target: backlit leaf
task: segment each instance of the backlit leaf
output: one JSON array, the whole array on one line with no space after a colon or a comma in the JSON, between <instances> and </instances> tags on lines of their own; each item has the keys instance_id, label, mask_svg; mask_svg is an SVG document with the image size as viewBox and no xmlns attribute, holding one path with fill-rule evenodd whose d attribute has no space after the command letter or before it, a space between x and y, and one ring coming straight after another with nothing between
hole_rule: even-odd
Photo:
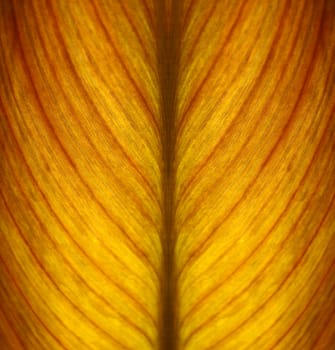
<instances>
[{"instance_id":1,"label":"backlit leaf","mask_svg":"<svg viewBox=\"0 0 335 350\"><path fill-rule=\"evenodd\" d=\"M74 349L248 350L289 349L332 349L335 345L335 203L335 8L333 0L314 1L208 0L49 0L2 0L0 7L0 349Z\"/></svg>"}]
</instances>

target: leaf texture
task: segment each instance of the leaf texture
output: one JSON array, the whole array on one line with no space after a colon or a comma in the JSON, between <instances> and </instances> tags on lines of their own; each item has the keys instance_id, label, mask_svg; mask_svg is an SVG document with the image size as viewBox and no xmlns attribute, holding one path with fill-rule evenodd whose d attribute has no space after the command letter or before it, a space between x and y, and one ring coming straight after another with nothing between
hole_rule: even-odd
<instances>
[{"instance_id":1,"label":"leaf texture","mask_svg":"<svg viewBox=\"0 0 335 350\"><path fill-rule=\"evenodd\" d=\"M157 347L158 300L161 257L160 233L162 229L161 149L159 135L162 124L159 118L159 97L154 26L154 4L137 1L124 3L117 1L102 2L44 1L1 1L1 157L2 161L1 182L1 296L3 308L2 337L6 349L18 346L27 349L148 349Z\"/></svg>"},{"instance_id":2,"label":"leaf texture","mask_svg":"<svg viewBox=\"0 0 335 350\"><path fill-rule=\"evenodd\" d=\"M76 349L159 349L163 350L332 349L335 343L335 19L334 1L186 0L101 0L91 1L3 0L0 6L0 349Z\"/></svg>"},{"instance_id":3,"label":"leaf texture","mask_svg":"<svg viewBox=\"0 0 335 350\"><path fill-rule=\"evenodd\" d=\"M334 39L334 3L330 1L317 2L303 1L191 1L184 7L178 98L176 156L176 231L178 235L176 246L176 268L179 302L180 349L330 349L335 343L334 327L330 320L334 307L335 158L334 153L335 128Z\"/></svg>"}]
</instances>

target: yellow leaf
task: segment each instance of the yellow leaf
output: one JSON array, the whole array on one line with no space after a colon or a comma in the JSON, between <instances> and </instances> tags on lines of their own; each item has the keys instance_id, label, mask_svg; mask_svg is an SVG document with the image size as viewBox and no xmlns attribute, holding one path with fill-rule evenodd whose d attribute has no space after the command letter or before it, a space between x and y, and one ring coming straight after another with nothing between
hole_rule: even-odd
<instances>
[{"instance_id":1,"label":"yellow leaf","mask_svg":"<svg viewBox=\"0 0 335 350\"><path fill-rule=\"evenodd\" d=\"M2 0L0 7L0 349L74 349L118 349L205 350L332 349L335 343L335 244L335 39L335 8L333 0L314 1L206 0L99 0L92 1Z\"/></svg>"},{"instance_id":2,"label":"yellow leaf","mask_svg":"<svg viewBox=\"0 0 335 350\"><path fill-rule=\"evenodd\" d=\"M23 348L36 349L44 348L91 349L126 348L149 349L157 346L158 302L161 255L160 233L162 229L161 160L158 80L153 27L153 9L148 9L140 2L125 5L115 1L103 3L56 1L13 3L7 1L2 4L1 56L2 172L1 178L2 288L6 319L20 340Z\"/></svg>"},{"instance_id":3,"label":"yellow leaf","mask_svg":"<svg viewBox=\"0 0 335 350\"><path fill-rule=\"evenodd\" d=\"M175 254L178 280L180 349L330 349L335 342L335 327L331 320L334 309L335 167L334 147L335 133L335 48L334 3L310 1L217 1L195 2L186 11L181 54L177 120L176 165L176 214L175 229L178 234Z\"/></svg>"}]
</instances>

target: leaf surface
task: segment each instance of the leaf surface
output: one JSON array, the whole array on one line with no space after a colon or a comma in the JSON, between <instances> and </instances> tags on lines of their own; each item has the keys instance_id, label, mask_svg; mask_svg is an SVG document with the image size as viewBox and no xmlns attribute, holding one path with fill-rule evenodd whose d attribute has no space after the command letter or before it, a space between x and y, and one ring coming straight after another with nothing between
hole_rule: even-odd
<instances>
[{"instance_id":1,"label":"leaf surface","mask_svg":"<svg viewBox=\"0 0 335 350\"><path fill-rule=\"evenodd\" d=\"M1 155L2 161L1 184L1 217L2 300L7 327L12 328L23 348L33 349L46 348L86 349L129 348L148 349L157 347L158 302L161 255L160 233L162 229L161 149L159 136L162 125L159 114L159 96L154 28L154 6L140 1L133 1L126 4L117 1L105 2L32 1L23 3L6 1L1 4L1 78ZM6 344L11 344L12 335L3 334Z\"/></svg>"},{"instance_id":2,"label":"leaf surface","mask_svg":"<svg viewBox=\"0 0 335 350\"><path fill-rule=\"evenodd\" d=\"M159 349L163 350L256 349L330 349L335 340L335 280L334 275L335 193L335 9L333 1L126 0L90 1L5 0L0 3L0 232L0 347L6 349Z\"/></svg>"},{"instance_id":3,"label":"leaf surface","mask_svg":"<svg viewBox=\"0 0 335 350\"><path fill-rule=\"evenodd\" d=\"M175 254L179 304L179 328L180 349L318 349L331 347L334 341L334 330L330 320L334 304L334 235L335 229L334 184L335 164L334 152L335 128L334 109L335 105L334 64L334 7L332 2L286 1L213 1L190 1L184 8L178 95L176 158L176 231L178 235Z\"/></svg>"}]
</instances>

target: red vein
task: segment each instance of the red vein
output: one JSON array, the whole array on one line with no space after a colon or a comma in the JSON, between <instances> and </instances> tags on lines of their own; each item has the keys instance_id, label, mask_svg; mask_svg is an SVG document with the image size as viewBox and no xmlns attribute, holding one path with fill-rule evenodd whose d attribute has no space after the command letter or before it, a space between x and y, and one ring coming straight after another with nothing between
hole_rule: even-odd
<instances>
[{"instance_id":1,"label":"red vein","mask_svg":"<svg viewBox=\"0 0 335 350\"><path fill-rule=\"evenodd\" d=\"M148 181L128 154L121 145L111 130L106 124L105 120L102 118L97 109L89 94L85 88L77 72L74 64L68 51L67 50L66 46L59 29L58 25L54 27L57 28L57 37L60 43L63 50L64 55L76 80L78 87L79 85L85 97L85 100L90 102L90 106L94 109L94 114L101 117L100 118L103 127L112 138L115 143L120 150L122 154L127 160L130 165L141 178L151 191L152 189L148 183ZM134 203L135 203L142 214L145 217L152 223L153 223L151 216L147 213L143 211L143 206L140 205L138 200L133 199ZM84 131L83 131L91 146L99 156L99 157L108 168L109 167L94 144L87 135ZM54 66L50 63L53 61L49 59L49 56L42 40L41 39L41 44L55 76L55 78L57 77ZM122 182L113 174L120 185ZM55 23L57 23L56 17L53 11L52 14L55 19ZM82 130L84 130L81 124L78 119L78 123ZM70 102L68 105L72 108ZM61 88L60 91L64 94ZM39 31L37 31L39 35Z\"/></svg>"},{"instance_id":2,"label":"red vein","mask_svg":"<svg viewBox=\"0 0 335 350\"><path fill-rule=\"evenodd\" d=\"M297 116L296 110L297 110L301 102L301 98L303 94L304 89L311 77L312 69L316 65L313 65L314 57L316 55L316 51L317 45L315 45L313 55L311 59L309 67L306 73L305 78L301 87L294 106L291 113L274 145L262 163L257 173L247 187L243 192L239 199L234 205L224 216L211 232L207 235L205 240L199 244L198 248L191 254L182 268L195 256L199 257L206 251L206 247L208 247L208 243L212 240L215 234L220 227L222 222L224 222L239 206L243 201L246 196L251 190L255 184L259 176L265 169L279 145L283 142L284 138L288 136L288 132ZM183 224L195 215L196 210L193 210L185 219L182 224ZM211 190L213 190L217 187L212 185ZM209 190L206 191L207 195L209 194Z\"/></svg>"},{"instance_id":3,"label":"red vein","mask_svg":"<svg viewBox=\"0 0 335 350\"><path fill-rule=\"evenodd\" d=\"M229 333L216 342L211 346L204 350L214 349L218 344L220 344L228 338L235 333L254 317L258 313L263 309L266 304L281 290L293 273L297 268L315 240L334 203L335 203L335 195L334 195L317 229L310 240L300 256L293 266L289 272L282 281L276 290L253 312L253 314L243 321L234 329Z\"/></svg>"},{"instance_id":4,"label":"red vein","mask_svg":"<svg viewBox=\"0 0 335 350\"><path fill-rule=\"evenodd\" d=\"M141 90L136 83L120 54L116 48L115 44L111 37L108 33L108 30L104 22L101 17L97 8L93 1L92 6L94 10L97 19L100 24L104 34L106 38L110 44L123 69L128 80L130 81L143 105L149 114L151 122L152 122L154 127L155 131L159 133L159 127L156 119L153 112L149 106L147 101L141 91Z\"/></svg>"},{"instance_id":5,"label":"red vein","mask_svg":"<svg viewBox=\"0 0 335 350\"><path fill-rule=\"evenodd\" d=\"M186 61L190 61L193 55L194 51L199 43L201 37L204 33L205 32L205 28L212 17L215 10L218 5L218 2L214 1L216 2L212 2L212 5L209 12L206 16L201 26L200 26L199 30L197 34L194 38L193 44L190 49L187 55Z\"/></svg>"},{"instance_id":6,"label":"red vein","mask_svg":"<svg viewBox=\"0 0 335 350\"><path fill-rule=\"evenodd\" d=\"M218 318L223 310L235 300L237 300L243 293L249 289L252 285L266 270L270 266L281 251L283 250L284 246L295 231L295 229L304 216L313 198L318 194L319 186L327 173L326 170L319 179L315 186L310 198L308 202L306 199L306 205L301 211L299 216L285 238L282 242L279 249L261 270L243 290L236 295L219 310L205 321L193 330L185 340L185 345L189 342L194 335L200 331L211 322ZM212 295L220 289L222 289L229 279L235 275L258 250L265 241L269 238L271 234L285 216L290 206L294 204L293 202L294 198L298 192L300 185L305 181L311 166L314 163L311 161L309 166L304 175L303 180L301 180L294 193L289 200L285 208L265 236L246 258L222 281L222 284L219 284L212 288L196 302L184 317L181 326L185 323L188 318L192 316L208 297ZM320 150L319 148L314 156L315 158Z\"/></svg>"},{"instance_id":7,"label":"red vein","mask_svg":"<svg viewBox=\"0 0 335 350\"><path fill-rule=\"evenodd\" d=\"M144 218L146 218L151 224L155 224L151 216L147 213L134 193L130 197L130 198ZM83 126L78 119L78 125L85 135L87 140L96 153L98 157L102 162L107 169L110 169L109 165L106 162L99 151L97 149L94 144L85 132ZM54 81L61 87L56 73L55 68L51 63L50 56L49 56L42 40L39 31L37 36L39 36L42 48L45 54L50 66L52 72L54 77ZM119 179L111 169L110 175L111 174L120 187L122 187L127 194L129 192L123 182L119 180ZM130 164L136 171L141 177L144 182L149 185L149 190L152 190L152 188L149 184L147 179L143 175L137 168L134 164ZM63 91L61 88L59 90L64 97L64 101L68 101L67 95ZM72 112L73 115L76 115L70 102L67 102L68 106ZM157 197L152 198L151 193L146 191L149 196L150 197L158 202ZM150 236L150 241L154 247L154 242ZM142 222L139 222L136 218L136 222L142 225Z\"/></svg>"},{"instance_id":8,"label":"red vein","mask_svg":"<svg viewBox=\"0 0 335 350\"><path fill-rule=\"evenodd\" d=\"M289 4L287 1L279 22L278 29L275 34L273 41L268 54L260 72L255 79L255 84L248 94L236 115L242 115L244 108L247 108L247 104L255 95L257 91L257 86L260 90L259 82L256 84L257 81L262 81L266 78L265 73L269 67L270 61L273 57L277 45L282 35L282 27L284 24L287 16L285 16L286 8ZM214 156L219 149L222 143L229 133L233 131L237 123L232 122L208 155L201 164L199 168L193 173L184 186L179 196L177 206L185 197L198 176ZM282 75L273 90L273 93L269 99L268 102L260 114L260 116L257 120L252 132L248 137L233 160L227 166L234 163L251 139L253 134L255 133L259 124L262 120L262 114L264 114L270 104L272 97L276 92L276 88L284 77ZM240 68L236 69L236 74L232 79L233 82L237 76L241 74L244 69L246 68L249 57L252 51L252 47L246 56L245 61L240 63ZM289 54L283 68L284 72L290 61L290 57L294 50L296 41L298 37L298 32L297 32ZM226 93L224 92L213 107L208 113L209 116L217 107ZM259 31L261 31L263 27L259 26ZM217 182L215 186L217 186Z\"/></svg>"},{"instance_id":9,"label":"red vein","mask_svg":"<svg viewBox=\"0 0 335 350\"><path fill-rule=\"evenodd\" d=\"M196 0L191 0L185 12L183 23L181 31L183 34L186 30L187 25L188 26L191 16L191 14L196 2Z\"/></svg>"},{"instance_id":10,"label":"red vein","mask_svg":"<svg viewBox=\"0 0 335 350\"><path fill-rule=\"evenodd\" d=\"M120 6L133 32L137 38L143 50L144 55L146 58L147 62L152 70L154 70L149 59L150 57L147 50L143 40L139 33L139 32L131 19L131 18L122 0L119 0Z\"/></svg>"},{"instance_id":11,"label":"red vein","mask_svg":"<svg viewBox=\"0 0 335 350\"><path fill-rule=\"evenodd\" d=\"M18 28L18 25L15 16L13 16L13 20L15 24L17 33L18 33L17 38L18 39L20 55L24 64L24 69L31 83L31 87L34 93L38 107L39 108L49 130L52 135L57 142L63 153L66 159L79 178L86 189L91 198L97 203L99 207L102 211L118 228L122 232L124 236L127 240L130 245L128 246L133 253L139 257L142 257L148 264L157 275L157 270L148 256L133 240L129 235L115 219L113 219L111 215L97 198L94 194L92 190L84 180L78 169L76 165L70 156L59 138L55 130L50 121L46 116L47 114L44 108L39 96L30 70L25 57Z\"/></svg>"},{"instance_id":12,"label":"red vein","mask_svg":"<svg viewBox=\"0 0 335 350\"><path fill-rule=\"evenodd\" d=\"M71 234L60 219L51 206L46 196L42 190L26 160L22 150L19 143L16 138L8 119L5 113L4 115L7 120L7 124L10 131L13 137L13 141L16 143L16 148L31 179L35 187L40 193L48 209L57 222L61 227L66 234L69 239L85 257L104 277L124 294L131 300L142 313L150 318L155 325L155 321L153 317L145 307L125 289L120 285L111 279L109 275L93 260L71 235ZM71 268L71 269L77 273L72 267L72 264L56 249L58 252ZM25 199L27 199L22 188L17 180L15 176L14 177ZM43 228L45 228L39 219L37 215L30 206L37 220ZM46 235L52 243L55 244L50 235ZM85 280L81 278L79 274L78 275L82 280L82 282L86 284ZM97 295L96 292L92 291ZM0 106L2 106L1 102Z\"/></svg>"},{"instance_id":13,"label":"red vein","mask_svg":"<svg viewBox=\"0 0 335 350\"><path fill-rule=\"evenodd\" d=\"M231 27L228 32L224 42L215 56L209 67L205 76L197 88L192 97L181 117L179 121L178 129L177 138L182 134L185 124L187 115L190 111L194 103L199 97L202 90L205 86L210 77L213 73L216 66L219 60L222 56L225 46L232 36L239 22L243 18L242 14L247 2L243 2L239 9L238 13Z\"/></svg>"},{"instance_id":14,"label":"red vein","mask_svg":"<svg viewBox=\"0 0 335 350\"><path fill-rule=\"evenodd\" d=\"M264 237L260 241L256 246L228 276L222 281L220 283L213 287L203 296L196 302L184 317L180 325L181 326L185 323L187 319L191 316L208 297L218 290L223 288L225 283L232 277L240 270L245 266L252 256L254 256L264 243L269 239L271 234L274 230L279 224L285 216L290 206L294 204L294 201L302 185L306 182L310 172L313 167L315 160L321 152L321 146L324 142L324 138L328 132L328 128L332 121L332 113L331 113L326 126L325 126L323 135L322 135L313 155L303 176L299 182L295 190L289 199L284 209L278 217ZM212 264L203 273L204 274L213 268L217 262L229 252L229 249L228 249L220 255ZM315 187L316 190L313 193L312 197L314 196L322 181L324 177L320 177L320 178ZM262 213L269 201L265 200L262 206L259 210L259 213ZM306 212L308 205L300 212L302 213ZM333 110L335 113L335 105ZM332 156L330 153L330 160ZM323 175L327 173L325 171ZM233 244L230 248L234 246Z\"/></svg>"}]
</instances>

